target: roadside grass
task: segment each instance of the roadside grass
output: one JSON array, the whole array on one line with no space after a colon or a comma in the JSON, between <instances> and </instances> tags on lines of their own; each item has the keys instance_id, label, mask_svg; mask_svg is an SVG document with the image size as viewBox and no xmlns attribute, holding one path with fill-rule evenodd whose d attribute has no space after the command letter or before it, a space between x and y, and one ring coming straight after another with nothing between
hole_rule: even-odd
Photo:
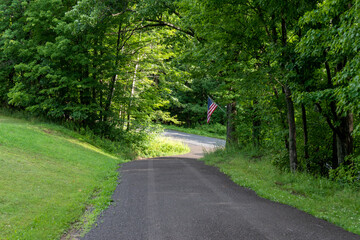
<instances>
[{"instance_id":1,"label":"roadside grass","mask_svg":"<svg viewBox=\"0 0 360 240\"><path fill-rule=\"evenodd\" d=\"M0 114L0 239L59 239L71 229L76 228L83 233L90 229L95 222L98 215L111 204L111 197L117 185L119 164L126 161L122 154L130 151L126 145L118 146L113 142L76 133L58 125L18 119ZM173 149L171 144L163 146L159 141L155 144L159 149L147 155L167 154L186 151L186 148L177 146ZM88 143L92 142L98 146L102 146L103 150ZM112 149L112 155L103 149Z\"/></svg>"},{"instance_id":2,"label":"roadside grass","mask_svg":"<svg viewBox=\"0 0 360 240\"><path fill-rule=\"evenodd\" d=\"M172 140L172 139L166 137L160 136L154 136L147 144L146 149L142 151L141 157L148 158L152 157L165 156L177 155L184 154L190 152L190 148L186 145L181 142Z\"/></svg>"},{"instance_id":3,"label":"roadside grass","mask_svg":"<svg viewBox=\"0 0 360 240\"><path fill-rule=\"evenodd\" d=\"M233 181L239 185L252 189L260 196L274 201L293 206L317 217L333 223L353 233L360 234L360 191L356 187L335 182L323 177L315 177L305 173L299 173L293 174L289 172L283 172L279 170L271 164L271 157L256 158L238 153L235 149L229 150L220 149L214 152L206 154L203 160L206 164L216 166L224 173L230 177Z\"/></svg>"},{"instance_id":4,"label":"roadside grass","mask_svg":"<svg viewBox=\"0 0 360 240\"><path fill-rule=\"evenodd\" d=\"M118 164L125 161L106 153L100 149L54 130L51 125L40 125L32 124L22 120L0 116L0 214L0 239L58 239L70 226L74 222L80 219L86 208L92 207L97 213L110 204L112 194L116 185Z\"/></svg>"},{"instance_id":5,"label":"roadside grass","mask_svg":"<svg viewBox=\"0 0 360 240\"><path fill-rule=\"evenodd\" d=\"M180 126L170 125L162 125L164 129L174 130L192 134L194 134L209 137L222 139L226 140L226 127L220 124L215 124L211 125L198 125L193 128L189 128Z\"/></svg>"}]
</instances>

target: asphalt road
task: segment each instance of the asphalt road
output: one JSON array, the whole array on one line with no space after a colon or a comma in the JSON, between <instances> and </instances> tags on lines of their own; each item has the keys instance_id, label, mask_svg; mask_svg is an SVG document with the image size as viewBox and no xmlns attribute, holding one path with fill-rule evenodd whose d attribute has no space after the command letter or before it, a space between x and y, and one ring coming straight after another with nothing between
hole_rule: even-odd
<instances>
[{"instance_id":1,"label":"asphalt road","mask_svg":"<svg viewBox=\"0 0 360 240\"><path fill-rule=\"evenodd\" d=\"M227 239L246 240L264 239L285 240L297 239L301 240L332 239L337 240L360 239L359 235L352 234L338 227L291 207L273 202L259 197L251 190L237 186L215 168L203 164L195 159L202 156L203 149L210 150L215 146L223 145L224 141L216 139L201 137L194 135L168 131L166 135L187 142L193 151L187 155L156 158L136 161L123 164L121 171L121 182L118 186L113 196L114 203L103 214L98 221L98 225L87 234L83 239L112 240L200 240L204 239L223 240Z\"/></svg>"}]
</instances>

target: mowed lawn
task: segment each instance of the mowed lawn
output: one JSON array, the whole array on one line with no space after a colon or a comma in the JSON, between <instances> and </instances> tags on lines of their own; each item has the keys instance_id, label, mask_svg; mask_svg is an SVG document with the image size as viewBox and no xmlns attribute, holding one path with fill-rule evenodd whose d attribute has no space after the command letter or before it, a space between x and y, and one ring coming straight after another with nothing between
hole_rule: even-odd
<instances>
[{"instance_id":1,"label":"mowed lawn","mask_svg":"<svg viewBox=\"0 0 360 240\"><path fill-rule=\"evenodd\" d=\"M64 232L76 221L82 216L86 208L92 208L96 209L110 203L110 197L116 185L118 164L123 161L77 139L68 136L53 129L52 125L45 125L35 124L0 115L0 239L59 239Z\"/></svg>"}]
</instances>

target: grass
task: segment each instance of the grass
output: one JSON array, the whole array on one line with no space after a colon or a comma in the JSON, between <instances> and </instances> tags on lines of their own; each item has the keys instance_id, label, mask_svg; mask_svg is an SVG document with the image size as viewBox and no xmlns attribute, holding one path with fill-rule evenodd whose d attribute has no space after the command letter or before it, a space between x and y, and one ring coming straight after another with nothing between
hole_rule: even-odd
<instances>
[{"instance_id":1,"label":"grass","mask_svg":"<svg viewBox=\"0 0 360 240\"><path fill-rule=\"evenodd\" d=\"M111 204L111 197L117 184L119 164L125 162L124 158L109 153L84 141L85 137L60 126L52 124L47 124L22 120L0 114L0 239L58 239L71 228L75 227L89 230L99 214ZM157 141L158 150L149 153L149 155L164 154L171 152L183 152L187 150L184 146L163 145ZM103 145L111 143L104 141ZM97 145L101 145L98 138ZM117 146L117 151L121 148Z\"/></svg>"},{"instance_id":2,"label":"grass","mask_svg":"<svg viewBox=\"0 0 360 240\"><path fill-rule=\"evenodd\" d=\"M250 157L232 150L227 151L219 149L213 153L208 154L202 159L206 164L218 167L221 171L227 175L237 184L254 190L260 196L278 202L293 206L317 217L328 221L356 234L360 234L360 191L355 187L338 183L322 177L315 177L305 173L299 173L293 174L289 172L282 172L272 165L269 157L260 159Z\"/></svg>"},{"instance_id":3,"label":"grass","mask_svg":"<svg viewBox=\"0 0 360 240\"><path fill-rule=\"evenodd\" d=\"M209 137L222 139L226 140L226 127L220 124L216 124L212 125L198 125L193 128L188 128L180 126L170 125L162 125L165 129L174 130L192 134L194 134Z\"/></svg>"},{"instance_id":4,"label":"grass","mask_svg":"<svg viewBox=\"0 0 360 240\"><path fill-rule=\"evenodd\" d=\"M190 152L190 148L182 143L177 141L172 140L169 138L160 136L156 136L148 142L148 146L146 146L146 150L142 151L141 157L145 157L166 156L177 155L184 154Z\"/></svg>"}]
</instances>

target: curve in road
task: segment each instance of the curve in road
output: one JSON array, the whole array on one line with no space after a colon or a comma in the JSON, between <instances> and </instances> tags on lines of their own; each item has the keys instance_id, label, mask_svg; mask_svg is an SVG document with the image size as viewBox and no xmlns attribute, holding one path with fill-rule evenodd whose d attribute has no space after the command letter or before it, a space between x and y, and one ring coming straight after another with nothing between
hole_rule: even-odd
<instances>
[{"instance_id":1,"label":"curve in road","mask_svg":"<svg viewBox=\"0 0 360 240\"><path fill-rule=\"evenodd\" d=\"M181 140L189 144L192 150L188 155L165 157L135 161L123 164L121 170L121 182L118 186L113 196L114 203L103 214L99 219L97 226L88 233L83 239L120 240L163 240L167 239L180 240L208 240L243 239L249 240L262 239L287 240L292 239L307 240L324 239L345 240L360 239L359 235L352 234L334 225L291 207L258 197L253 191L236 185L214 167L207 166L196 160L202 156L204 149L208 150L224 144L223 140L201 137L168 130L165 135Z\"/></svg>"}]
</instances>

